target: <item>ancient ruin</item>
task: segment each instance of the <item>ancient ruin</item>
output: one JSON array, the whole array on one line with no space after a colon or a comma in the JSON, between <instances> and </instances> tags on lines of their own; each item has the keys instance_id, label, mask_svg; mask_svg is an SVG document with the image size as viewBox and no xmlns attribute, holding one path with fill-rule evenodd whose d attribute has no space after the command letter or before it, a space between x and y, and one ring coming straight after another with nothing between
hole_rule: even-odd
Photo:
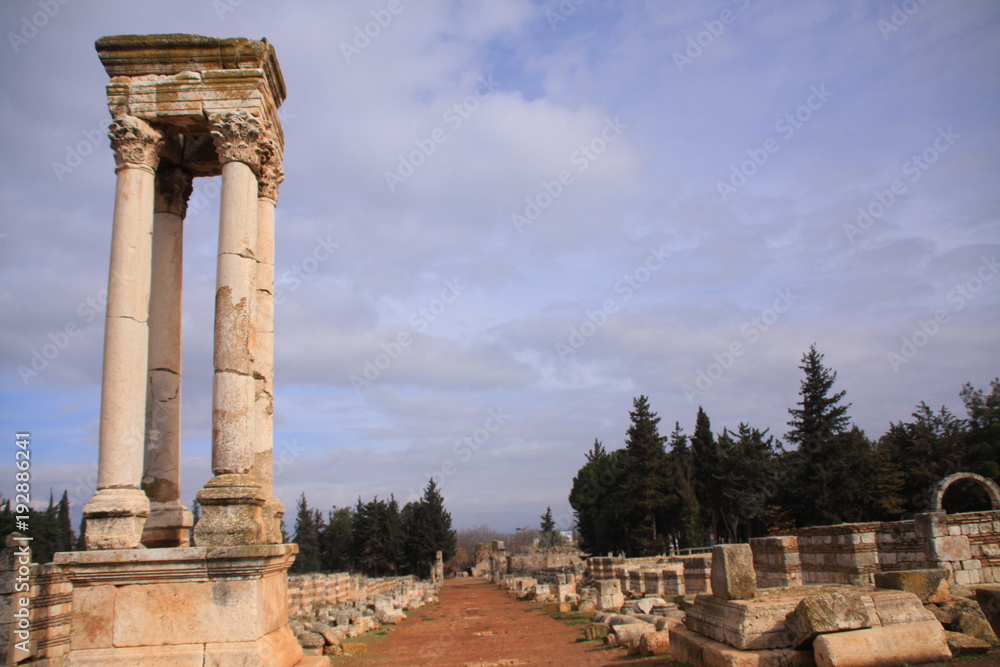
<instances>
[{"instance_id":1,"label":"ancient ruin","mask_svg":"<svg viewBox=\"0 0 1000 667\"><path fill-rule=\"evenodd\" d=\"M667 655L695 666L724 664L783 667L794 665L918 664L948 660L954 655L985 651L1000 641L995 633L1000 627L1000 510L951 514L939 510L917 515L906 521L804 527L794 535L750 539L750 544L718 545L706 553L639 558L607 556L586 558L585 562L509 555L501 542L477 546L475 572L488 577L520 598L538 600L551 612L597 611L584 631L584 639L598 639L646 655ZM955 480L970 477L963 472L941 481L937 498Z\"/></svg>"},{"instance_id":2,"label":"ancient ruin","mask_svg":"<svg viewBox=\"0 0 1000 667\"><path fill-rule=\"evenodd\" d=\"M298 549L283 543L279 527L283 508L273 496L272 419L274 213L282 171L283 134L277 111L286 95L274 48L265 40L221 39L191 35L108 36L97 41L97 52L110 78L107 91L116 180L104 353L97 490L83 511L86 551L58 553L37 582L49 605L35 603L34 657L79 665L146 664L295 665L303 655L288 623L286 575ZM204 512L189 545L191 515L180 502L181 282L183 220L195 176L222 175L214 345L212 478L197 495Z\"/></svg>"}]
</instances>

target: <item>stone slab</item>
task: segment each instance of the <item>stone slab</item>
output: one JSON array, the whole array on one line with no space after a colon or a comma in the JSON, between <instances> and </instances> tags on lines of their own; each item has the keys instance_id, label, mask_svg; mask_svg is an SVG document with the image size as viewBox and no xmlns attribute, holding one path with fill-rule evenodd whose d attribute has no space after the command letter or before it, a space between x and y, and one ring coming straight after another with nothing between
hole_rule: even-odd
<instances>
[{"instance_id":1,"label":"stone slab","mask_svg":"<svg viewBox=\"0 0 1000 667\"><path fill-rule=\"evenodd\" d=\"M948 571L943 569L921 569L901 571L875 573L875 587L907 591L915 594L925 603L937 603L945 601L950 598L950 590L948 578Z\"/></svg>"},{"instance_id":2,"label":"stone slab","mask_svg":"<svg viewBox=\"0 0 1000 667\"><path fill-rule=\"evenodd\" d=\"M814 652L817 667L868 667L883 665L917 664L948 661L952 657L944 631L936 620L916 623L910 623L822 635L814 641Z\"/></svg>"},{"instance_id":3,"label":"stone slab","mask_svg":"<svg viewBox=\"0 0 1000 667\"><path fill-rule=\"evenodd\" d=\"M756 650L786 648L792 648L792 638L786 623L787 617L805 597L819 595L832 591L855 591L859 594L872 621L875 626L935 620L934 615L925 609L915 595L903 591L857 588L837 585L774 589L762 589L753 600L726 600L713 595L699 595L687 612L684 623L690 629L733 647L743 650Z\"/></svg>"},{"instance_id":4,"label":"stone slab","mask_svg":"<svg viewBox=\"0 0 1000 667\"><path fill-rule=\"evenodd\" d=\"M788 649L760 650L739 650L692 631L681 624L669 629L670 641L670 654L674 661L700 667L794 667L814 664L814 656L812 651L807 651Z\"/></svg>"},{"instance_id":5,"label":"stone slab","mask_svg":"<svg viewBox=\"0 0 1000 667\"><path fill-rule=\"evenodd\" d=\"M786 624L793 648L802 649L811 647L813 641L818 635L835 632L868 628L875 625L859 593L850 590L838 591L834 590L818 595L804 597L796 607L786 618Z\"/></svg>"}]
</instances>

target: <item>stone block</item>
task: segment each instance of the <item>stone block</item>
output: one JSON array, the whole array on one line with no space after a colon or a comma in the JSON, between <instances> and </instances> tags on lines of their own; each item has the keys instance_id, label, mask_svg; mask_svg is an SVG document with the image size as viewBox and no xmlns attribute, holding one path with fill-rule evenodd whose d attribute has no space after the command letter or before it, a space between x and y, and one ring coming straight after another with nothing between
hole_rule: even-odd
<instances>
[{"instance_id":1,"label":"stone block","mask_svg":"<svg viewBox=\"0 0 1000 667\"><path fill-rule=\"evenodd\" d=\"M814 643L814 654L817 667L869 667L873 665L899 665L949 661L952 656L943 629L937 621L902 624L829 634L818 636Z\"/></svg>"},{"instance_id":2,"label":"stone block","mask_svg":"<svg viewBox=\"0 0 1000 667\"><path fill-rule=\"evenodd\" d=\"M934 604L948 600L950 596L950 588L948 578L948 571L943 569L923 569L915 570L875 573L875 587L880 588L908 591L918 596L922 602Z\"/></svg>"},{"instance_id":3,"label":"stone block","mask_svg":"<svg viewBox=\"0 0 1000 667\"><path fill-rule=\"evenodd\" d=\"M972 558L970 542L968 537L963 535L955 535L957 536L939 537L931 541L930 546L931 551L930 555L932 560L939 562L948 562L968 560Z\"/></svg>"},{"instance_id":4,"label":"stone block","mask_svg":"<svg viewBox=\"0 0 1000 667\"><path fill-rule=\"evenodd\" d=\"M860 594L850 590L838 591L834 590L823 594L805 597L786 618L786 622L792 647L798 649L808 649L818 635L827 633L868 628L874 625Z\"/></svg>"},{"instance_id":5,"label":"stone block","mask_svg":"<svg viewBox=\"0 0 1000 667\"><path fill-rule=\"evenodd\" d=\"M756 573L754 569L753 554L749 544L735 544L733 545L716 545L712 551L712 563L711 582L714 595L728 600L745 599L752 599L756 593Z\"/></svg>"},{"instance_id":6,"label":"stone block","mask_svg":"<svg viewBox=\"0 0 1000 667\"><path fill-rule=\"evenodd\" d=\"M996 634L1000 636L1000 589L994 588L977 588L975 592L976 599L986 619L989 623Z\"/></svg>"},{"instance_id":7,"label":"stone block","mask_svg":"<svg viewBox=\"0 0 1000 667\"><path fill-rule=\"evenodd\" d=\"M627 646L634 642L637 642L644 634L656 632L656 628L653 624L641 622L629 623L611 626L608 643L618 646Z\"/></svg>"},{"instance_id":8,"label":"stone block","mask_svg":"<svg viewBox=\"0 0 1000 667\"><path fill-rule=\"evenodd\" d=\"M945 632L948 645L952 653L953 657L957 658L963 656L983 654L989 652L990 648L990 644L984 641L966 634L949 631Z\"/></svg>"},{"instance_id":9,"label":"stone block","mask_svg":"<svg viewBox=\"0 0 1000 667\"><path fill-rule=\"evenodd\" d=\"M670 629L643 634L640 638L638 646L640 654L644 656L654 656L670 654Z\"/></svg>"},{"instance_id":10,"label":"stone block","mask_svg":"<svg viewBox=\"0 0 1000 667\"><path fill-rule=\"evenodd\" d=\"M762 650L738 650L692 631L681 624L669 629L670 641L670 653L673 661L693 665L715 667L794 667L814 664L813 651L798 651L790 649Z\"/></svg>"}]
</instances>

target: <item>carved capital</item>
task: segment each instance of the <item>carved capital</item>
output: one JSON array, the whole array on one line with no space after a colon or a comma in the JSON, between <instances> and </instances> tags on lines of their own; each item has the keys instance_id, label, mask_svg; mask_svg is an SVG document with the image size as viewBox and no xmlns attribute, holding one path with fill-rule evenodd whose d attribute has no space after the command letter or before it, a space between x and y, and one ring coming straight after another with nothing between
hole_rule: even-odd
<instances>
[{"instance_id":1,"label":"carved capital","mask_svg":"<svg viewBox=\"0 0 1000 667\"><path fill-rule=\"evenodd\" d=\"M165 212L184 217L186 213L187 202L193 190L193 179L190 173L178 166L170 164L160 165L156 173L156 195L154 207L154 212Z\"/></svg>"},{"instance_id":2,"label":"carved capital","mask_svg":"<svg viewBox=\"0 0 1000 667\"><path fill-rule=\"evenodd\" d=\"M268 135L262 142L260 172L258 180L258 198L265 198L277 202L279 185L284 179L284 174L279 146L277 141L272 135Z\"/></svg>"},{"instance_id":3,"label":"carved capital","mask_svg":"<svg viewBox=\"0 0 1000 667\"><path fill-rule=\"evenodd\" d=\"M155 172L159 161L159 150L162 143L162 134L144 121L136 117L124 115L116 117L111 123L108 134L115 157L117 167L132 166L143 168Z\"/></svg>"},{"instance_id":4,"label":"carved capital","mask_svg":"<svg viewBox=\"0 0 1000 667\"><path fill-rule=\"evenodd\" d=\"M213 141L221 163L236 161L249 165L255 172L259 169L261 158L261 142L264 137L265 126L260 120L244 110L213 115L210 119Z\"/></svg>"}]
</instances>

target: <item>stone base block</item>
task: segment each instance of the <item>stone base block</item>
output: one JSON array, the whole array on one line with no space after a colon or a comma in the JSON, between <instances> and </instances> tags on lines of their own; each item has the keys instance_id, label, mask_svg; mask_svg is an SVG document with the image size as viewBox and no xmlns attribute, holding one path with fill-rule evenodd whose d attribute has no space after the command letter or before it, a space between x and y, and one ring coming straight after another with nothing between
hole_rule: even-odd
<instances>
[{"instance_id":1,"label":"stone base block","mask_svg":"<svg viewBox=\"0 0 1000 667\"><path fill-rule=\"evenodd\" d=\"M951 598L948 577L949 572L944 569L921 569L901 571L876 573L874 579L876 587L890 589L903 590L916 594L925 603L938 603L946 601Z\"/></svg>"},{"instance_id":2,"label":"stone base block","mask_svg":"<svg viewBox=\"0 0 1000 667\"><path fill-rule=\"evenodd\" d=\"M150 510L149 502L144 492L138 489L99 489L83 509L85 528L84 538L88 549L98 550L109 549L134 549L139 547L144 526Z\"/></svg>"},{"instance_id":3,"label":"stone base block","mask_svg":"<svg viewBox=\"0 0 1000 667\"><path fill-rule=\"evenodd\" d=\"M150 513L142 531L142 544L147 548L189 547L190 539L190 530L193 525L193 516L183 505L177 504L155 503L150 503Z\"/></svg>"},{"instance_id":4,"label":"stone base block","mask_svg":"<svg viewBox=\"0 0 1000 667\"><path fill-rule=\"evenodd\" d=\"M791 667L814 664L814 655L812 651L806 651L788 649L764 650L739 650L706 637L690 630L681 625L669 629L670 641L670 654L674 661L690 664L694 667Z\"/></svg>"},{"instance_id":5,"label":"stone base block","mask_svg":"<svg viewBox=\"0 0 1000 667\"><path fill-rule=\"evenodd\" d=\"M822 635L814 641L814 650L817 667L871 667L887 665L918 664L949 661L952 657L942 626L936 620L917 623L910 623Z\"/></svg>"},{"instance_id":6,"label":"stone base block","mask_svg":"<svg viewBox=\"0 0 1000 667\"><path fill-rule=\"evenodd\" d=\"M74 586L68 665L201 665L267 667L292 667L301 657L301 650L288 625L287 571L297 552L297 545L262 545L237 547L200 547L72 552L55 554L55 562Z\"/></svg>"},{"instance_id":7,"label":"stone base block","mask_svg":"<svg viewBox=\"0 0 1000 667\"><path fill-rule=\"evenodd\" d=\"M805 597L820 595L834 591L854 591L859 594L873 625L878 626L931 620L935 617L922 606L918 597L905 591L877 590L832 585L779 589L762 589L752 600L727 600L711 595L699 595L687 611L685 622L687 628L740 650L756 650L786 648L792 648L792 637L785 621Z\"/></svg>"}]
</instances>

